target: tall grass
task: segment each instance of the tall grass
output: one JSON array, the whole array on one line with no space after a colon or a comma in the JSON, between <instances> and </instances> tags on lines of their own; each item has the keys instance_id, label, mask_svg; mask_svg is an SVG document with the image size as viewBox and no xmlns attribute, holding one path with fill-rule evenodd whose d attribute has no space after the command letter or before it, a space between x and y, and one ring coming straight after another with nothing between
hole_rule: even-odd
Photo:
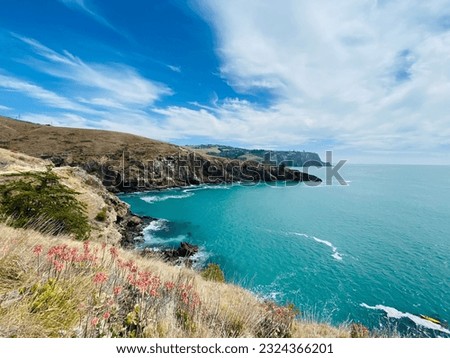
<instances>
[{"instance_id":1,"label":"tall grass","mask_svg":"<svg viewBox=\"0 0 450 358\"><path fill-rule=\"evenodd\" d=\"M233 285L205 280L198 274L191 270L170 266L160 261L145 259L134 253L103 244L73 241L63 236L50 236L28 229L14 229L0 223L0 336L13 337L296 337L338 337L351 335L348 327L342 328L298 320L293 307L284 307L268 302L260 302L250 292Z\"/></svg>"}]
</instances>

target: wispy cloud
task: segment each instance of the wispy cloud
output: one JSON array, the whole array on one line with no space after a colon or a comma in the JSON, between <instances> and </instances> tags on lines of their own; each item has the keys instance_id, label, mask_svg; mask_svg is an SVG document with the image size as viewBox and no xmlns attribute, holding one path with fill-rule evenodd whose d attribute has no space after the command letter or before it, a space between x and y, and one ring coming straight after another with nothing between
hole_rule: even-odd
<instances>
[{"instance_id":1,"label":"wispy cloud","mask_svg":"<svg viewBox=\"0 0 450 358\"><path fill-rule=\"evenodd\" d=\"M104 17L97 11L94 11L94 7L90 6L87 0L58 0L62 3L71 9L77 10L82 12L89 16L102 25L125 37L127 37L123 32L119 30L115 27Z\"/></svg>"},{"instance_id":2,"label":"wispy cloud","mask_svg":"<svg viewBox=\"0 0 450 358\"><path fill-rule=\"evenodd\" d=\"M166 85L149 80L141 76L134 68L121 64L104 64L86 63L79 58L66 51L62 53L58 53L47 47L35 40L17 35L13 35L30 46L34 53L40 57L29 61L35 68L52 76L69 81L84 89L83 91L79 90L75 95L80 102L87 103L94 105L110 107L123 107L129 105L135 105L141 107L152 105L157 100L166 95L170 95L173 92ZM89 96L80 96L80 93L84 93Z\"/></svg>"},{"instance_id":3,"label":"wispy cloud","mask_svg":"<svg viewBox=\"0 0 450 358\"><path fill-rule=\"evenodd\" d=\"M175 72L180 73L181 73L181 67L179 66L170 65L166 65L169 69Z\"/></svg>"},{"instance_id":4,"label":"wispy cloud","mask_svg":"<svg viewBox=\"0 0 450 358\"><path fill-rule=\"evenodd\" d=\"M10 111L13 109L7 106L1 105L0 105L0 110L5 111Z\"/></svg>"},{"instance_id":5,"label":"wispy cloud","mask_svg":"<svg viewBox=\"0 0 450 358\"><path fill-rule=\"evenodd\" d=\"M39 86L22 80L15 77L0 74L0 88L6 89L6 90L19 92L31 98L33 98L47 105L57 108L62 109L79 111L89 113L93 113L94 111L71 100Z\"/></svg>"}]
</instances>

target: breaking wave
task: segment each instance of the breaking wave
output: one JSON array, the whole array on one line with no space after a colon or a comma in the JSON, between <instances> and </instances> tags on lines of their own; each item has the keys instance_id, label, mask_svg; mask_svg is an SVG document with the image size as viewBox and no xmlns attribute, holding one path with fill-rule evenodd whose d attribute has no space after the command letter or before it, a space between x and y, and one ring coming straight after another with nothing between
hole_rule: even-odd
<instances>
[{"instance_id":1,"label":"breaking wave","mask_svg":"<svg viewBox=\"0 0 450 358\"><path fill-rule=\"evenodd\" d=\"M301 236L306 238L310 238L317 242L325 245L331 248L332 249L332 253L331 256L335 259L339 261L341 261L343 258L341 253L339 253L337 247L332 244L331 242L324 240L318 238L314 236L310 236L306 234L302 233L293 233L294 235Z\"/></svg>"},{"instance_id":2,"label":"breaking wave","mask_svg":"<svg viewBox=\"0 0 450 358\"><path fill-rule=\"evenodd\" d=\"M394 308L387 306L382 305L370 306L364 303L359 306L369 309L374 310L380 310L385 312L388 318L392 318L396 319L407 318L413 322L417 325L433 330L442 332L450 335L450 330L447 329L436 323L430 321L419 316L406 312L402 312Z\"/></svg>"}]
</instances>

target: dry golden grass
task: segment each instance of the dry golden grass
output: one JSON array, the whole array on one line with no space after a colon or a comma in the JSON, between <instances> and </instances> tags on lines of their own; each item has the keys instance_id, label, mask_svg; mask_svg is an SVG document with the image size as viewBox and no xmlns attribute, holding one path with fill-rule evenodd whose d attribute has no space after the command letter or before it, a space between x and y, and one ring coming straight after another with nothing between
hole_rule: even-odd
<instances>
[{"instance_id":1,"label":"dry golden grass","mask_svg":"<svg viewBox=\"0 0 450 358\"><path fill-rule=\"evenodd\" d=\"M85 160L91 157L99 158L127 150L135 152L142 161L171 153L177 153L181 150L187 152L189 151L178 146L155 140L130 134L102 130L56 127L16 120L0 116L0 147L37 157L44 155L59 155L72 157L76 160L81 158Z\"/></svg>"},{"instance_id":2,"label":"dry golden grass","mask_svg":"<svg viewBox=\"0 0 450 358\"><path fill-rule=\"evenodd\" d=\"M106 203L111 201L120 202L113 194L109 193L98 178L88 174L82 169L75 167L61 167L55 168L50 161L39 159L20 153L15 153L11 151L0 148L0 184L8 179L8 175L32 172L42 172L46 171L48 167L53 167L52 170L60 179L61 183L78 193L77 199L85 204L87 214L91 228L91 236L92 240L100 242L106 242L110 244L115 244L119 243L122 237L115 224L117 220L117 210L121 210L123 216L127 209L127 205L123 203L112 206ZM101 221L96 220L96 216L105 208L105 220Z\"/></svg>"},{"instance_id":3,"label":"dry golden grass","mask_svg":"<svg viewBox=\"0 0 450 358\"><path fill-rule=\"evenodd\" d=\"M348 326L339 328L295 318L295 312L290 308L259 301L254 295L240 287L229 284L206 281L197 273L189 269L171 266L158 260L143 258L135 252L122 250L115 247L92 243L87 244L74 241L66 237L47 236L32 230L14 229L0 223L0 336L7 337L260 337L348 337L350 333Z\"/></svg>"}]
</instances>

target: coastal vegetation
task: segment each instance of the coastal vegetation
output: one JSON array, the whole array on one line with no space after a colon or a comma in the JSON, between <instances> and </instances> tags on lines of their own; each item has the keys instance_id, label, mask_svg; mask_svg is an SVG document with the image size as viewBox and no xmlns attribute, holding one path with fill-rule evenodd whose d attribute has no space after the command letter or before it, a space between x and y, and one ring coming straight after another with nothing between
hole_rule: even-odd
<instances>
[{"instance_id":1,"label":"coastal vegetation","mask_svg":"<svg viewBox=\"0 0 450 358\"><path fill-rule=\"evenodd\" d=\"M144 258L132 251L122 249L115 246L88 241L81 242L64 235L46 235L31 229L16 229L0 223L0 232L2 239L0 254L0 336L7 337L327 337L350 337L348 326L334 327L327 324L303 320L292 306L282 306L259 299L239 286L207 280L191 269L175 267L155 259Z\"/></svg>"},{"instance_id":2,"label":"coastal vegetation","mask_svg":"<svg viewBox=\"0 0 450 358\"><path fill-rule=\"evenodd\" d=\"M74 234L77 239L81 240L88 239L90 228L85 211L85 205L76 199L77 192L60 183L58 176L49 168L44 172L32 172L11 174L4 176L5 182L0 185L0 215L3 220L8 219L9 224L15 227L20 228L32 227L47 231L52 231L55 235L60 234Z\"/></svg>"},{"instance_id":3,"label":"coastal vegetation","mask_svg":"<svg viewBox=\"0 0 450 358\"><path fill-rule=\"evenodd\" d=\"M218 264L210 263L201 273L202 277L207 280L218 282L225 282L225 279L223 271L221 270L219 265Z\"/></svg>"}]
</instances>

